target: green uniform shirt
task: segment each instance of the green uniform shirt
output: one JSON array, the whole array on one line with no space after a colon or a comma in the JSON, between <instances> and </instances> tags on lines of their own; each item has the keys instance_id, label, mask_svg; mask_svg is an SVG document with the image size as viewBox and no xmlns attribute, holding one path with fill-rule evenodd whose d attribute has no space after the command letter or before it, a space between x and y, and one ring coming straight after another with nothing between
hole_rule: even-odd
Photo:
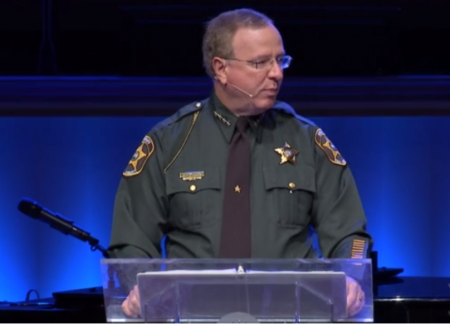
<instances>
[{"instance_id":1,"label":"green uniform shirt","mask_svg":"<svg viewBox=\"0 0 450 324\"><path fill-rule=\"evenodd\" d=\"M119 258L161 257L160 240L167 234L167 258L217 258L219 249L225 178L228 149L233 135L236 118L214 95L204 101L188 105L154 127L145 137L125 170L118 189L115 204L110 249ZM249 130L252 148L251 201L251 228L252 258L309 258L319 256L312 246L312 228L317 232L322 255L326 258L367 258L373 241L366 230L366 219L354 180L347 163L320 128L296 114L292 107L282 102L277 102L271 109L261 116L253 118Z\"/></svg>"}]
</instances>

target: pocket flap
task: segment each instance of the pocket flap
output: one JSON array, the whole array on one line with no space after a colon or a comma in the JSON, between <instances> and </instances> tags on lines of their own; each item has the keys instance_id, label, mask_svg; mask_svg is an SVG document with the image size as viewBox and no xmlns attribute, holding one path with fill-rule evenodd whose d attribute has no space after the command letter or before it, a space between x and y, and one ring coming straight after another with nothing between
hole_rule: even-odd
<instances>
[{"instance_id":1,"label":"pocket flap","mask_svg":"<svg viewBox=\"0 0 450 324\"><path fill-rule=\"evenodd\" d=\"M165 174L166 182L166 194L169 195L181 192L187 192L194 193L201 190L208 189L214 189L218 190L221 189L221 185L219 169L216 167L209 167L205 168L200 168L196 171L176 170L170 170ZM189 176L195 176L193 180L188 180Z\"/></svg>"},{"instance_id":2,"label":"pocket flap","mask_svg":"<svg viewBox=\"0 0 450 324\"><path fill-rule=\"evenodd\" d=\"M284 170L282 165L278 166L264 167L263 171L264 177L265 188L268 190L276 188L283 188L291 190L302 190L309 191L314 193L316 192L315 175L315 169L309 166L304 165L304 166L293 168L285 168Z\"/></svg>"}]
</instances>

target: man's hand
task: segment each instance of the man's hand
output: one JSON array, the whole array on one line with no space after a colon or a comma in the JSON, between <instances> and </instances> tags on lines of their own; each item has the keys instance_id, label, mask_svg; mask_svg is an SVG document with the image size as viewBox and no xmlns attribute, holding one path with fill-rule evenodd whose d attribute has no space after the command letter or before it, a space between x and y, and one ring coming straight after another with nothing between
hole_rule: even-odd
<instances>
[{"instance_id":1,"label":"man's hand","mask_svg":"<svg viewBox=\"0 0 450 324\"><path fill-rule=\"evenodd\" d=\"M349 317L353 316L362 310L365 304L365 295L359 284L354 279L347 276L346 284L347 292L347 312Z\"/></svg>"},{"instance_id":2,"label":"man's hand","mask_svg":"<svg viewBox=\"0 0 450 324\"><path fill-rule=\"evenodd\" d=\"M134 290L131 290L129 294L122 304L122 309L125 314L130 317L138 317L140 314L140 301L138 289L137 285L135 285L133 289Z\"/></svg>"}]
</instances>

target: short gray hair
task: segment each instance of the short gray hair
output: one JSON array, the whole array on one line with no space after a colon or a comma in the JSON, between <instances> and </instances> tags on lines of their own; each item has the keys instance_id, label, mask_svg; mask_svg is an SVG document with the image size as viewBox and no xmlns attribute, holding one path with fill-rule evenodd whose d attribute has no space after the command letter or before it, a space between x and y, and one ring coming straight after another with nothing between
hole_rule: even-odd
<instances>
[{"instance_id":1,"label":"short gray hair","mask_svg":"<svg viewBox=\"0 0 450 324\"><path fill-rule=\"evenodd\" d=\"M265 15L252 9L243 8L224 12L207 22L202 44L203 64L207 74L214 79L215 74L212 65L212 60L214 57L233 58L234 54L232 43L233 38L238 29L243 28L261 28L273 25L273 21Z\"/></svg>"}]
</instances>

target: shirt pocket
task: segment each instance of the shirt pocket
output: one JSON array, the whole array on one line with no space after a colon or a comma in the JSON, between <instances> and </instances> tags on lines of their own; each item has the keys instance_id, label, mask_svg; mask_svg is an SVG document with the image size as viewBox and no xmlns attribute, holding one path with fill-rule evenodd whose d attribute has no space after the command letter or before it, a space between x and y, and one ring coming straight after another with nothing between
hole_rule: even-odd
<instances>
[{"instance_id":1,"label":"shirt pocket","mask_svg":"<svg viewBox=\"0 0 450 324\"><path fill-rule=\"evenodd\" d=\"M308 225L310 218L314 196L316 192L315 175L314 167L304 166L283 169L283 166L271 167L263 168L264 183L266 192L266 202L267 206L268 218L280 225L290 227L299 227Z\"/></svg>"},{"instance_id":2,"label":"shirt pocket","mask_svg":"<svg viewBox=\"0 0 450 324\"><path fill-rule=\"evenodd\" d=\"M214 167L199 169L205 173L201 179L188 181L182 179L180 174L189 172L185 170L169 170L166 174L166 193L169 198L169 220L172 225L181 229L190 229L214 223L220 220L219 213L217 213L217 208L221 199L221 185L219 169Z\"/></svg>"}]
</instances>

